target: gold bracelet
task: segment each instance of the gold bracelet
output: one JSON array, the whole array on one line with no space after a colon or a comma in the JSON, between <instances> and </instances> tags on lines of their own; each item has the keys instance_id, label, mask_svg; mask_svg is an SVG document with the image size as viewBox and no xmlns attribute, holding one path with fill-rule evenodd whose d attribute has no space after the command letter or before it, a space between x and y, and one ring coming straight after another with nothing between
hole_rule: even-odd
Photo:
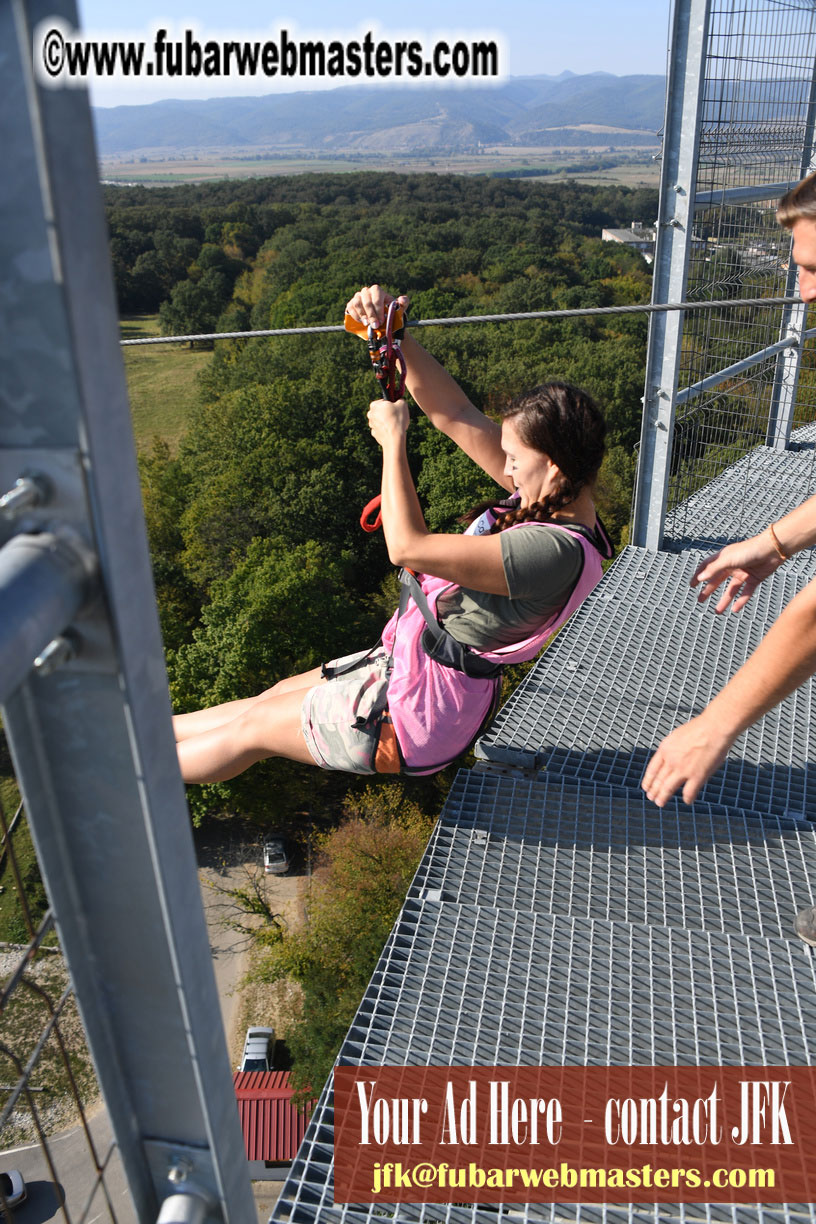
<instances>
[{"instance_id":1,"label":"gold bracelet","mask_svg":"<svg viewBox=\"0 0 816 1224\"><path fill-rule=\"evenodd\" d=\"M773 544L777 553L782 561L787 561L791 555L785 553L782 549L779 542L774 528L774 524L769 524L768 530L769 530Z\"/></svg>"}]
</instances>

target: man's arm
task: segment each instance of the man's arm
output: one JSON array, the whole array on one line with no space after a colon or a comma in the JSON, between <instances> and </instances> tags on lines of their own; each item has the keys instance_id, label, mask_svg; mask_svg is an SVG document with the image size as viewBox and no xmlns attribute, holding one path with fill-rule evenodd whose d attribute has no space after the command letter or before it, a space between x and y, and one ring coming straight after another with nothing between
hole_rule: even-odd
<instances>
[{"instance_id":1,"label":"man's arm","mask_svg":"<svg viewBox=\"0 0 816 1224\"><path fill-rule=\"evenodd\" d=\"M648 765L641 784L648 797L660 807L681 787L684 802L690 803L696 798L705 782L723 762L730 748L739 735L798 687L816 671L816 582L815 578L787 606L749 659L700 715L675 730L663 740Z\"/></svg>"}]
</instances>

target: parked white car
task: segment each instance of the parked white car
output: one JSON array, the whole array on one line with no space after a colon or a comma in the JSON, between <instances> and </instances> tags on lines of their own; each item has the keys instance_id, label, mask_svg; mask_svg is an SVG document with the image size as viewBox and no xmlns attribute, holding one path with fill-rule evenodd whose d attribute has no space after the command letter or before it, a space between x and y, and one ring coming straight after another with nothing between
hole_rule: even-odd
<instances>
[{"instance_id":1,"label":"parked white car","mask_svg":"<svg viewBox=\"0 0 816 1224\"><path fill-rule=\"evenodd\" d=\"M269 1027L251 1026L247 1030L242 1057L238 1070L242 1072L255 1071L270 1071L272 1067L272 1056L275 1033L273 1028Z\"/></svg>"},{"instance_id":2,"label":"parked white car","mask_svg":"<svg viewBox=\"0 0 816 1224\"><path fill-rule=\"evenodd\" d=\"M16 1170L0 1171L0 1184L6 1207L12 1208L23 1202L27 1196L27 1191L24 1179L20 1171Z\"/></svg>"},{"instance_id":3,"label":"parked white car","mask_svg":"<svg viewBox=\"0 0 816 1224\"><path fill-rule=\"evenodd\" d=\"M287 856L283 839L277 838L271 838L265 843L263 853L265 874L285 874L289 868L289 861Z\"/></svg>"}]
</instances>

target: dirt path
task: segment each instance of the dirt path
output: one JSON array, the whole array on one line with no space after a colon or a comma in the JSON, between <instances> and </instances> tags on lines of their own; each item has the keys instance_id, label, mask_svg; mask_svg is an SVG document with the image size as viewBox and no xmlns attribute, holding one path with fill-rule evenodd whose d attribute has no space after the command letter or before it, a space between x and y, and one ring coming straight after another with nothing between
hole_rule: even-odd
<instances>
[{"instance_id":1,"label":"dirt path","mask_svg":"<svg viewBox=\"0 0 816 1224\"><path fill-rule=\"evenodd\" d=\"M308 876L291 871L284 876L262 875L262 840L216 838L196 833L195 837L202 897L228 1052L232 1067L238 1068L246 1029L251 1024L272 1025L278 1038L286 1036L288 1016L292 1007L292 990L284 984L245 983L244 979L251 962L251 945L248 936L227 927L224 919L240 916L222 890L248 887L253 877L260 880L268 903L273 912L281 914L290 926L298 926L304 920L304 901L308 894ZM259 1224L266 1224L283 1183L277 1180L252 1182Z\"/></svg>"},{"instance_id":2,"label":"dirt path","mask_svg":"<svg viewBox=\"0 0 816 1224\"><path fill-rule=\"evenodd\" d=\"M271 1024L282 1037L286 1031L285 1004L288 993L274 987L243 984L243 980L248 969L251 945L247 935L229 928L226 923L229 918L243 917L222 890L248 887L253 876L259 877L268 903L273 912L281 914L291 927L303 922L303 900L307 891L308 877L291 871L284 876L263 876L261 840L256 845L242 840L228 841L197 835L196 840L202 896L226 1040L232 1065L238 1067L245 1030L249 1024Z\"/></svg>"}]
</instances>

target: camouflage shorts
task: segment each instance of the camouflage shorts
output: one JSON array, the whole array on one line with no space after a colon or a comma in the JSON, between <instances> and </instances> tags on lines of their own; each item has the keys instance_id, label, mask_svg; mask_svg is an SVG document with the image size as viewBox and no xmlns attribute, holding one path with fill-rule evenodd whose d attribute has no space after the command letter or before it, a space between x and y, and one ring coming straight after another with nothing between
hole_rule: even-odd
<instances>
[{"instance_id":1,"label":"camouflage shorts","mask_svg":"<svg viewBox=\"0 0 816 1224\"><path fill-rule=\"evenodd\" d=\"M374 758L377 748L379 732L378 720L370 718L373 710L382 709L384 692L388 682L387 674L388 654L384 647L380 646L337 659L323 666L327 681L309 690L304 697L301 712L302 731L308 747L315 761L321 768L360 774L375 774ZM336 669L341 669L357 660L357 666L341 675L332 675Z\"/></svg>"}]
</instances>

